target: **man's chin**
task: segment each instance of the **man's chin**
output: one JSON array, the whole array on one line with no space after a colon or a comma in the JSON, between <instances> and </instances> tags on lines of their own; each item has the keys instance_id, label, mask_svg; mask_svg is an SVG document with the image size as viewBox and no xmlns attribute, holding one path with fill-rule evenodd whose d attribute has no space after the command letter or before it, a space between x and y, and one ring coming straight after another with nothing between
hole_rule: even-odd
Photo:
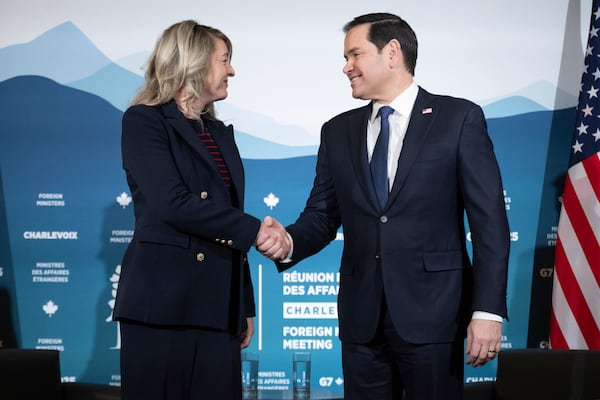
<instances>
[{"instance_id":1,"label":"man's chin","mask_svg":"<svg viewBox=\"0 0 600 400\"><path fill-rule=\"evenodd\" d=\"M355 88L352 87L352 97L355 98L360 99L361 94L359 90Z\"/></svg>"}]
</instances>

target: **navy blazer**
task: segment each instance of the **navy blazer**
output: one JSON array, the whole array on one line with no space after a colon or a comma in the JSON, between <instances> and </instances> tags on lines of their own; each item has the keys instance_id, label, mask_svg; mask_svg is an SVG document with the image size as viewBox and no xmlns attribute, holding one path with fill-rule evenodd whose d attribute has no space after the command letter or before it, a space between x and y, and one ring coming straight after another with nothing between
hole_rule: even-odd
<instances>
[{"instance_id":1,"label":"navy blazer","mask_svg":"<svg viewBox=\"0 0 600 400\"><path fill-rule=\"evenodd\" d=\"M246 317L255 315L253 291L246 254L255 241L260 225L260 220L243 212L244 196L244 171L239 153L234 141L233 128L215 120L207 121L208 127L221 151L229 169L238 204L234 204L214 161L189 122L172 101L160 106L134 105L124 113L122 123L122 160L133 199L135 218L135 232L124 256L114 311L114 319L125 319L161 325L196 326L235 331L243 329Z\"/></svg>"},{"instance_id":2,"label":"navy blazer","mask_svg":"<svg viewBox=\"0 0 600 400\"><path fill-rule=\"evenodd\" d=\"M378 324L383 295L395 327L402 338L413 343L449 342L464 336L465 328L473 310L484 311L503 316L507 315L506 300L509 236L501 177L481 108L466 100L431 94L420 88L407 129L394 182L387 205L381 210L370 178L366 145L366 129L372 108L372 104L338 115L323 125L314 184L305 209L296 222L287 228L294 240L293 262L277 265L280 272L319 251L335 237L338 228L343 224L344 246L340 268L341 279L338 300L338 310L341 340L358 343L367 342L373 338ZM464 218L465 209L472 234L473 261L468 258Z\"/></svg>"}]
</instances>

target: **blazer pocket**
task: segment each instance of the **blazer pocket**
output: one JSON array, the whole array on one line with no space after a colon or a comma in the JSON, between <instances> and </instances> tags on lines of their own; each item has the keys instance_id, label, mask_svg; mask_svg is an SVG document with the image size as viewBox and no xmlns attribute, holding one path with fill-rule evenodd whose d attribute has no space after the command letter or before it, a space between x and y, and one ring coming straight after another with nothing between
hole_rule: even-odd
<instances>
[{"instance_id":1,"label":"blazer pocket","mask_svg":"<svg viewBox=\"0 0 600 400\"><path fill-rule=\"evenodd\" d=\"M448 158L446 157L442 154L433 154L429 155L425 156L427 157L422 157L415 160L415 164L420 165L434 164L438 162L443 162L443 161Z\"/></svg>"},{"instance_id":2,"label":"blazer pocket","mask_svg":"<svg viewBox=\"0 0 600 400\"><path fill-rule=\"evenodd\" d=\"M142 230L134 233L134 239L140 242L145 242L150 243L170 245L181 247L186 249L190 248L190 235L176 234L166 232L150 230Z\"/></svg>"},{"instance_id":3,"label":"blazer pocket","mask_svg":"<svg viewBox=\"0 0 600 400\"><path fill-rule=\"evenodd\" d=\"M463 256L461 251L449 251L445 252L432 252L424 254L424 270L433 272L438 271L456 270L463 269Z\"/></svg>"}]
</instances>

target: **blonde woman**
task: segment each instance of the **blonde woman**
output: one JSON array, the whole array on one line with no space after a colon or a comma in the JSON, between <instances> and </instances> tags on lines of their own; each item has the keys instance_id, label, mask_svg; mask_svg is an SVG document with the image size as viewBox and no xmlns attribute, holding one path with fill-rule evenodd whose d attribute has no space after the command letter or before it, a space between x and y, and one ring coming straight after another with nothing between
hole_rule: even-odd
<instances>
[{"instance_id":1,"label":"blonde woman","mask_svg":"<svg viewBox=\"0 0 600 400\"><path fill-rule=\"evenodd\" d=\"M124 256L113 318L121 323L121 372L123 400L204 399L241 399L240 349L248 346L253 333L254 297L246 254L259 238L288 246L286 233L265 226L260 220L243 212L244 196L244 171L231 126L226 126L215 117L213 102L228 97L228 79L235 75L231 62L232 44L220 30L188 20L177 23L165 30L149 59L144 85L122 118L122 159L133 201L135 217L135 234Z\"/></svg>"}]
</instances>

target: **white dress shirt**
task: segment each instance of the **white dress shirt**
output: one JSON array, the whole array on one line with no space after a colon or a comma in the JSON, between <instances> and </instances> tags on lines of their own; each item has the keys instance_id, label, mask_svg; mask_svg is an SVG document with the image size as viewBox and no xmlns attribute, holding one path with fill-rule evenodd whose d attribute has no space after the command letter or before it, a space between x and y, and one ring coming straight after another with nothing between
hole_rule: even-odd
<instances>
[{"instance_id":1,"label":"white dress shirt","mask_svg":"<svg viewBox=\"0 0 600 400\"><path fill-rule=\"evenodd\" d=\"M390 133L388 149L388 171L389 187L391 191L393 185L399 158L405 134L408 126L408 122L419 90L417 85L414 82L388 105L395 110L388 118L389 121ZM379 135L381 128L381 119L378 115L379 110L384 104L378 103L374 103L372 113L367 126L367 145L368 159L370 163L375 144Z\"/></svg>"}]
</instances>

